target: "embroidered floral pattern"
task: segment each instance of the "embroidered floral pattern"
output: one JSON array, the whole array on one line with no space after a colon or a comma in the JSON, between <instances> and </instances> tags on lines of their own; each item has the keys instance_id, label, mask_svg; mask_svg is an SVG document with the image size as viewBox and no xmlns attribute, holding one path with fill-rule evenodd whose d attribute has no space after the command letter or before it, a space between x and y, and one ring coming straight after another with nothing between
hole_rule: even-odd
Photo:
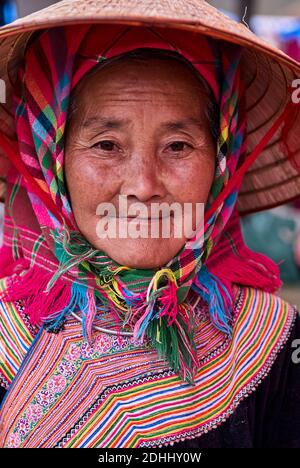
<instances>
[{"instance_id":1,"label":"embroidered floral pattern","mask_svg":"<svg viewBox=\"0 0 300 468\"><path fill-rule=\"evenodd\" d=\"M36 399L37 401L42 407L47 408L54 402L54 397L53 393L47 390L48 389L43 389L37 394Z\"/></svg>"},{"instance_id":2,"label":"embroidered floral pattern","mask_svg":"<svg viewBox=\"0 0 300 468\"><path fill-rule=\"evenodd\" d=\"M13 433L9 435L7 446L10 448L18 448L20 446L21 442L20 435L19 437L18 433Z\"/></svg>"},{"instance_id":3,"label":"embroidered floral pattern","mask_svg":"<svg viewBox=\"0 0 300 468\"><path fill-rule=\"evenodd\" d=\"M112 341L110 336L106 334L102 333L101 333L96 337L95 341L94 346L95 351L101 354L104 353L108 352L112 347Z\"/></svg>"},{"instance_id":4,"label":"embroidered floral pattern","mask_svg":"<svg viewBox=\"0 0 300 468\"><path fill-rule=\"evenodd\" d=\"M24 436L29 432L30 426L28 420L25 418L20 418L18 422L16 428L20 436Z\"/></svg>"},{"instance_id":5,"label":"embroidered floral pattern","mask_svg":"<svg viewBox=\"0 0 300 468\"><path fill-rule=\"evenodd\" d=\"M93 355L94 351L93 347L90 346L87 342L83 342L81 346L81 355L82 359L91 358Z\"/></svg>"},{"instance_id":6,"label":"embroidered floral pattern","mask_svg":"<svg viewBox=\"0 0 300 468\"><path fill-rule=\"evenodd\" d=\"M81 353L80 349L75 343L71 344L68 354L66 355L66 359L69 361L76 361L81 358Z\"/></svg>"},{"instance_id":7,"label":"embroidered floral pattern","mask_svg":"<svg viewBox=\"0 0 300 468\"><path fill-rule=\"evenodd\" d=\"M129 338L125 337L118 336L114 336L112 339L112 346L115 348L120 347L118 348L123 350L129 347L130 343L130 342Z\"/></svg>"},{"instance_id":8,"label":"embroidered floral pattern","mask_svg":"<svg viewBox=\"0 0 300 468\"><path fill-rule=\"evenodd\" d=\"M72 362L68 361L64 359L59 365L58 368L58 372L60 372L64 377L69 378L73 376L73 375L76 371L76 365Z\"/></svg>"},{"instance_id":9,"label":"embroidered floral pattern","mask_svg":"<svg viewBox=\"0 0 300 468\"><path fill-rule=\"evenodd\" d=\"M43 408L40 404L36 403L29 405L29 406L26 411L26 415L29 422L37 422L42 416L43 412Z\"/></svg>"},{"instance_id":10,"label":"embroidered floral pattern","mask_svg":"<svg viewBox=\"0 0 300 468\"><path fill-rule=\"evenodd\" d=\"M47 388L54 393L61 393L64 389L65 388L67 383L66 378L62 375L57 374L59 375L55 375L48 381L47 386Z\"/></svg>"},{"instance_id":11,"label":"embroidered floral pattern","mask_svg":"<svg viewBox=\"0 0 300 468\"><path fill-rule=\"evenodd\" d=\"M44 384L42 389L36 394L16 424L14 431L8 438L7 447L16 448L20 447L25 439L47 412L60 397L71 383L74 376L85 360L98 359L104 354L113 354L121 350L135 348L139 346L148 347L150 346L148 342L143 344L131 337L113 336L103 333L98 333L92 346L86 342L71 343L68 349L57 366L55 371Z\"/></svg>"}]
</instances>

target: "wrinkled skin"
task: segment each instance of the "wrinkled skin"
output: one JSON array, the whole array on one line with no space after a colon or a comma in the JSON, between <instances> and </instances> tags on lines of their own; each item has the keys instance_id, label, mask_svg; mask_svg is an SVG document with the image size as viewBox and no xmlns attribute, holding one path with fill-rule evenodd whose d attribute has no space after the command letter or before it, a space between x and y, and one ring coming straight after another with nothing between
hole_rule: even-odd
<instances>
[{"instance_id":1,"label":"wrinkled skin","mask_svg":"<svg viewBox=\"0 0 300 468\"><path fill-rule=\"evenodd\" d=\"M79 230L93 246L103 251L118 263L137 268L155 268L164 265L179 252L186 242L186 237L175 238L172 227L170 238L151 239L113 238L103 239L98 237L96 227L99 220L96 210L99 203L110 202L118 209L119 195L126 195L129 207L134 202L143 202L148 208L152 202L205 203L208 198L215 171L215 147L205 110L208 103L208 96L192 73L183 64L168 60L163 62L158 59L150 59L147 63L128 60L124 63L115 63L83 79L75 95L76 105L68 126L65 153L65 174L72 208ZM150 221L161 223L162 219ZM125 221L117 218L118 223Z\"/></svg>"}]
</instances>

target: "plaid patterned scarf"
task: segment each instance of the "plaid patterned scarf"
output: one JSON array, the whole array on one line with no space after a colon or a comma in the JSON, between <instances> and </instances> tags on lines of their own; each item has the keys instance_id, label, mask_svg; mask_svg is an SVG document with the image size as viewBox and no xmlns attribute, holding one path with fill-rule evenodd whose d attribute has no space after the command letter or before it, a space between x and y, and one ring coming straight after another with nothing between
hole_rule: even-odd
<instances>
[{"instance_id":1,"label":"plaid patterned scarf","mask_svg":"<svg viewBox=\"0 0 300 468\"><path fill-rule=\"evenodd\" d=\"M245 246L241 235L238 215L235 207L238 194L238 186L228 194L212 213L208 210L218 198L244 159L246 143L246 122L243 110L243 89L239 66L241 50L238 46L223 43L191 33L179 34L177 30L113 25L83 26L50 29L39 35L28 48L24 65L19 70L18 86L15 92L15 115L19 154L18 171L11 173L6 215L5 244L2 250L2 265L14 259L10 272L14 279L3 297L7 300L23 299L32 322L42 324L50 331L58 332L71 312L80 311L83 319L83 332L86 339L92 341L93 318L109 309L113 311L118 325L133 332L137 339L150 338L157 350L185 380L192 382L198 365L194 340L193 309L197 296L208 303L212 322L218 329L230 334L233 299L232 283L237 282L247 284L273 291L280 286L278 267L265 257L252 252ZM64 176L64 134L71 92L83 77L104 60L140 47L148 47L177 51L190 61L210 87L219 106L220 113L215 175L206 209L204 232L198 232L165 267L156 271L132 269L117 264L103 252L94 249L78 231L67 194ZM24 226L28 228L25 236Z\"/></svg>"}]
</instances>

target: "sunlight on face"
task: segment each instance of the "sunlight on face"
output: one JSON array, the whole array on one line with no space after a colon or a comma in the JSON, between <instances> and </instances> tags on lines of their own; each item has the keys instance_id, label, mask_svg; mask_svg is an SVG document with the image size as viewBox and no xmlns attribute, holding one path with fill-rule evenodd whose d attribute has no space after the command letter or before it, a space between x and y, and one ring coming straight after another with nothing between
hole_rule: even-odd
<instances>
[{"instance_id":1,"label":"sunlight on face","mask_svg":"<svg viewBox=\"0 0 300 468\"><path fill-rule=\"evenodd\" d=\"M106 202L116 207L117 221L122 222L118 210L120 195L127 197L128 205L142 201L148 208L153 203L206 203L214 176L215 164L215 147L206 113L208 98L200 83L184 65L173 60L150 59L144 62L129 59L120 63L114 63L85 78L76 91L76 110L71 116L67 132L65 158L65 174L73 211L79 230L93 246L103 251L118 263L137 268L154 268L164 265L181 250L186 241L186 236L176 237L171 233L170 238L116 238L100 239L97 234L97 224L100 216L96 214L98 204Z\"/></svg>"}]
</instances>

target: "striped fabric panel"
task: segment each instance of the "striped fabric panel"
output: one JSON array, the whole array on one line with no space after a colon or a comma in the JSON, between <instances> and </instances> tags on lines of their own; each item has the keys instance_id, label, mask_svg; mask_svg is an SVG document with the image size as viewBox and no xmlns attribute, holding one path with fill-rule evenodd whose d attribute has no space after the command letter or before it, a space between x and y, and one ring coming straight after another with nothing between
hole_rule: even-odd
<instances>
[{"instance_id":1,"label":"striped fabric panel","mask_svg":"<svg viewBox=\"0 0 300 468\"><path fill-rule=\"evenodd\" d=\"M29 324L26 319L22 314L22 307L18 304L0 302L0 384L6 388L7 388L15 376L34 338L34 330ZM0 291L4 290L6 278L0 280Z\"/></svg>"},{"instance_id":2,"label":"striped fabric panel","mask_svg":"<svg viewBox=\"0 0 300 468\"><path fill-rule=\"evenodd\" d=\"M157 355L153 347L140 345L127 338L118 339L100 332L96 333L94 346L90 347L82 341L80 325L72 318L68 321L63 331L56 335L44 332L38 337L13 384L2 408L0 416L3 425L0 446L19 447L142 447L168 445L177 441L196 437L216 427L229 417L243 398L253 392L268 373L277 355L289 336L297 311L278 296L248 287L241 287L236 301L233 337L229 341L220 331L218 336L209 319L200 321L197 333L198 356L201 362L194 387L184 383ZM211 338L215 340L211 348Z\"/></svg>"}]
</instances>

